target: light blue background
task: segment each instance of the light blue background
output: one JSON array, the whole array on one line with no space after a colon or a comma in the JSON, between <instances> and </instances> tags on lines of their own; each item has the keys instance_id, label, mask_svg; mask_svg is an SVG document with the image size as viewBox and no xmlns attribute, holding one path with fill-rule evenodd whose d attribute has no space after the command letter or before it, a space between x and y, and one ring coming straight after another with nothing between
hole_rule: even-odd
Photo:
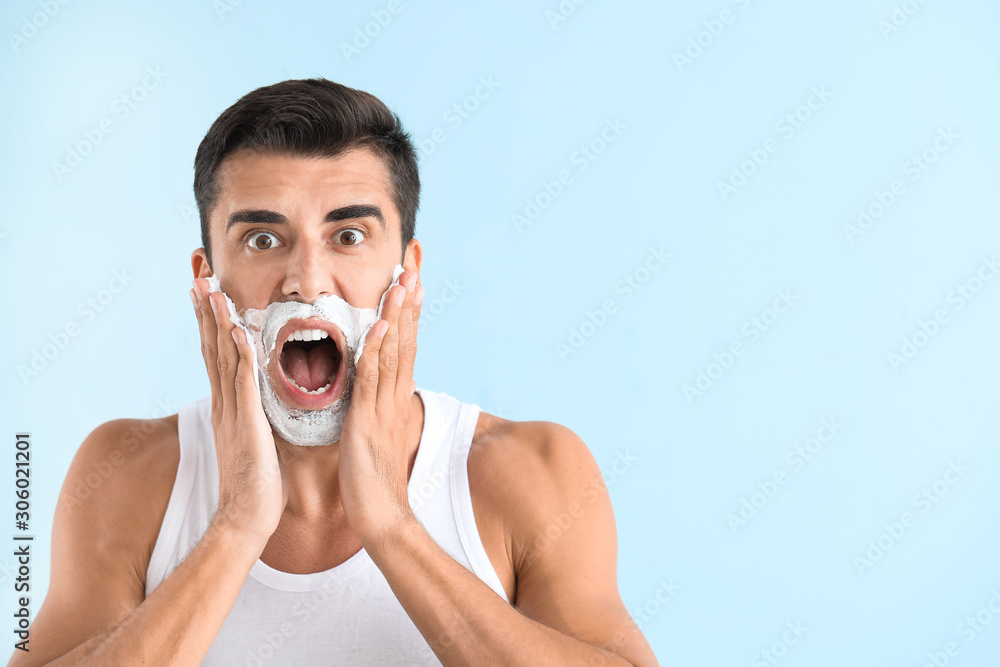
<instances>
[{"instance_id":1,"label":"light blue background","mask_svg":"<svg viewBox=\"0 0 1000 667\"><path fill-rule=\"evenodd\" d=\"M554 421L570 427L587 442L607 476L617 518L620 589L663 665L754 665L794 621L807 630L780 661L781 665L921 665L953 640L961 651L948 664L979 667L1000 662L1000 616L967 641L958 629L1000 590L997 383L1000 280L990 280L960 309L950 293L1000 251L997 210L1000 7L984 0L901 2L916 11L897 30L882 34L895 9L892 1L587 2L552 26L559 2L408 2L361 52L347 58L342 50L386 3L244 2L224 12L209 0L165 3L70 2L16 49L9 41L40 8L36 2L6 2L0 11L3 145L0 254L7 304L3 312L3 438L28 429L33 437L34 612L47 588L51 519L59 489L75 450L89 431L106 419L160 415L209 392L189 300L191 250L200 243L192 193L193 153L214 118L243 93L283 79L322 76L374 93L396 111L419 142L441 127L447 139L421 160L423 191L416 231L424 246L425 315L437 311L421 330L416 381L510 419ZM844 228L898 178L906 189L875 224L851 242ZM61 181L52 167L106 117L115 129ZM779 470L788 481L735 533L726 518ZM778 148L725 202L716 186L770 138ZM888 356L941 308L949 318L907 363L894 368ZM565 169L573 178L530 225L517 229L512 218ZM870 569L855 561L906 511L917 521ZM71 322L81 328L36 377L22 380L18 370ZM799 472L785 455L817 432L824 418L843 426ZM914 182L904 169L947 127L959 138ZM954 460L969 468L925 514L912 499L942 476ZM89 321L77 307L106 287L116 269L133 277L127 287ZM443 114L474 92L480 76L500 83L457 128ZM149 66L166 76L124 119L111 106L141 82ZM808 100L813 86L833 94L813 111L790 138L775 124ZM796 301L753 342L743 324L765 313L782 289ZM625 126L582 172L576 151L599 136L608 118ZM5 609L13 609L12 557L0 562ZM642 273L651 245L671 253L662 269ZM614 287L628 273L648 280L628 298ZM712 371L711 387L689 401L682 388ZM681 68L674 60L701 33L702 53ZM735 340L744 345L727 369L710 366ZM593 328L584 323L609 298L615 311ZM670 581L680 589L666 602L662 586ZM463 288L448 304L448 281ZM584 344L561 356L557 345ZM730 24L711 24L726 9Z\"/></svg>"}]
</instances>

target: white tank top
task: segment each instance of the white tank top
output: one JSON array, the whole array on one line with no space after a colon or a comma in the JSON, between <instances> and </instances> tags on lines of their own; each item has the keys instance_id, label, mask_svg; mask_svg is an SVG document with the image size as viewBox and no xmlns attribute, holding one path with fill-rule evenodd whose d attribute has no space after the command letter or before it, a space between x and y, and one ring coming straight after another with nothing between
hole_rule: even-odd
<instances>
[{"instance_id":1,"label":"white tank top","mask_svg":"<svg viewBox=\"0 0 1000 667\"><path fill-rule=\"evenodd\" d=\"M258 559L202 665L437 665L441 664L394 595L382 573L363 548L341 564L325 571L306 574L287 573L272 568ZM501 582L486 553L475 522L468 481L467 458L480 408L439 392L417 389L425 409L422 433L408 487L409 500L415 514L437 544L509 602ZM181 407L178 419L180 462L165 516L148 566L145 593L147 597L187 557L204 534L218 507L218 472L211 422L210 396Z\"/></svg>"}]
</instances>

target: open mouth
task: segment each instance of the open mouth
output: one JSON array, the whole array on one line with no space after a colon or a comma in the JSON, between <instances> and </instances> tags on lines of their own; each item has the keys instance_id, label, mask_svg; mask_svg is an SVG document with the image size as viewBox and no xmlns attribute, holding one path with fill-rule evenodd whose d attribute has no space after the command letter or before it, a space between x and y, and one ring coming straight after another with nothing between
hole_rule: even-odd
<instances>
[{"instance_id":1,"label":"open mouth","mask_svg":"<svg viewBox=\"0 0 1000 667\"><path fill-rule=\"evenodd\" d=\"M342 333L330 323L319 320L291 320L279 331L278 340L283 340L277 359L283 387L293 402L311 408L324 407L338 397L343 390L344 366L344 342Z\"/></svg>"}]
</instances>

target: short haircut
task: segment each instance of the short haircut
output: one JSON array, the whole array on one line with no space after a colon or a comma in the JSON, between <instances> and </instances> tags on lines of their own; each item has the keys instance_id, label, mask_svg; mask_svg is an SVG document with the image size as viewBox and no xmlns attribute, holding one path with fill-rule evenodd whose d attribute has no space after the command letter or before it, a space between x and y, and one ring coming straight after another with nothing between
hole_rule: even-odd
<instances>
[{"instance_id":1,"label":"short haircut","mask_svg":"<svg viewBox=\"0 0 1000 667\"><path fill-rule=\"evenodd\" d=\"M248 150L256 153L308 157L335 157L353 148L368 147L383 159L391 180L393 201L400 216L402 244L401 259L408 243L414 237L420 187L415 149L398 116L374 95L321 78L285 81L259 88L243 96L217 118L200 144L195 157L194 193L200 216L202 243L211 267L209 220L219 194L218 171L225 157L238 150Z\"/></svg>"}]
</instances>

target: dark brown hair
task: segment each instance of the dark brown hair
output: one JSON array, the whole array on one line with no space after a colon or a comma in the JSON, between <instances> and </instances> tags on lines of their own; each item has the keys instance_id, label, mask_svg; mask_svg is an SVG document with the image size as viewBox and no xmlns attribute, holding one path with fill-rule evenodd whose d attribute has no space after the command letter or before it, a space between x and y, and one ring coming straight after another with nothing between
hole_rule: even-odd
<instances>
[{"instance_id":1,"label":"dark brown hair","mask_svg":"<svg viewBox=\"0 0 1000 667\"><path fill-rule=\"evenodd\" d=\"M334 157L355 147L368 147L383 159L391 178L394 203L400 216L402 243L401 257L415 232L415 217L419 202L420 184L415 150L397 115L375 96L322 78L285 81L259 88L243 96L217 118L200 144L195 157L194 192L200 216L202 243L211 266L209 219L218 196L218 170L225 157L237 150L249 150L266 154L290 155L306 157Z\"/></svg>"}]
</instances>

